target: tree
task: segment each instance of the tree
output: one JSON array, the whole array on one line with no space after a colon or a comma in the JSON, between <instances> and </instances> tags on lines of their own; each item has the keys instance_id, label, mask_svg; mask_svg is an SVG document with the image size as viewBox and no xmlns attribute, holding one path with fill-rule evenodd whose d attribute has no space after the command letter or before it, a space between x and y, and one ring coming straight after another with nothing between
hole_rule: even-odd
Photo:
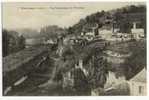
<instances>
[{"instance_id":1,"label":"tree","mask_svg":"<svg viewBox=\"0 0 149 100\"><path fill-rule=\"evenodd\" d=\"M89 83L92 89L94 89L98 87L103 88L105 83L106 83L108 72L109 71L111 66L110 65L107 61L108 60L104 59L102 55L103 55L103 50L99 49L101 48L96 48L95 46L91 47L93 46L89 46L89 48L85 48L86 51L84 51L85 53L85 55L83 59L84 60L83 65L87 67L89 73L88 78Z\"/></svg>"},{"instance_id":2,"label":"tree","mask_svg":"<svg viewBox=\"0 0 149 100\"><path fill-rule=\"evenodd\" d=\"M130 33L131 31L131 27L132 25L129 21L125 20L123 21L121 21L120 26L120 32L125 33Z\"/></svg>"},{"instance_id":3,"label":"tree","mask_svg":"<svg viewBox=\"0 0 149 100\"><path fill-rule=\"evenodd\" d=\"M47 39L52 38L50 39L55 39L59 37L57 36L64 36L65 33L66 35L66 30L59 27L55 25L51 26L49 26L43 27L40 31L41 36L45 37Z\"/></svg>"},{"instance_id":4,"label":"tree","mask_svg":"<svg viewBox=\"0 0 149 100\"><path fill-rule=\"evenodd\" d=\"M86 76L85 75L83 71L79 68L77 69L75 69L74 72L74 87L76 91L77 94L80 95L86 95L90 94L90 88L89 83Z\"/></svg>"},{"instance_id":5,"label":"tree","mask_svg":"<svg viewBox=\"0 0 149 100\"><path fill-rule=\"evenodd\" d=\"M7 56L9 53L9 48L8 50L9 46L9 37L10 37L7 30L5 28L2 32L2 47L3 57Z\"/></svg>"},{"instance_id":6,"label":"tree","mask_svg":"<svg viewBox=\"0 0 149 100\"><path fill-rule=\"evenodd\" d=\"M25 48L25 39L22 34L19 38L18 43L18 49L21 50Z\"/></svg>"},{"instance_id":7,"label":"tree","mask_svg":"<svg viewBox=\"0 0 149 100\"><path fill-rule=\"evenodd\" d=\"M4 57L12 53L18 52L19 51L25 48L25 38L22 36L19 37L19 35L18 37L19 33L15 31L9 31L5 29L3 29L2 33L2 37L3 51L2 49L3 53L3 57Z\"/></svg>"},{"instance_id":8,"label":"tree","mask_svg":"<svg viewBox=\"0 0 149 100\"><path fill-rule=\"evenodd\" d=\"M93 73L92 71L93 74L89 76L89 80L91 84L91 86L93 89L98 87L103 88L104 88L104 84L106 83L108 72L110 68L109 69L109 65L106 59L103 59L101 56L97 55L93 55L91 61L92 59L92 65L93 71L92 69Z\"/></svg>"},{"instance_id":9,"label":"tree","mask_svg":"<svg viewBox=\"0 0 149 100\"><path fill-rule=\"evenodd\" d=\"M68 30L68 34L73 34L74 32L73 28L71 27L69 27Z\"/></svg>"}]
</instances>

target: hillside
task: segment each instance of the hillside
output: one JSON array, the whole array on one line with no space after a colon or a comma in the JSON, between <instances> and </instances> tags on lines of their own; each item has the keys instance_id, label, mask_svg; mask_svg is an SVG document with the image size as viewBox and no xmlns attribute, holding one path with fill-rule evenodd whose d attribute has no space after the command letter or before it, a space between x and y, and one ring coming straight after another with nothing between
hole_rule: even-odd
<instances>
[{"instance_id":1,"label":"hillside","mask_svg":"<svg viewBox=\"0 0 149 100\"><path fill-rule=\"evenodd\" d=\"M108 25L112 27L112 23L115 22L119 25L117 25L119 28L120 24L124 24L123 23L128 21L132 19L136 19L137 21L137 19L141 20L141 24L145 29L146 23L146 9L145 5L141 5L137 6L131 5L133 6L128 6L121 8L105 12L103 9L103 11L94 13L90 15L86 16L86 18L82 19L80 19L80 21L71 27L68 28L68 33L71 34L80 34L83 30L83 28L91 24L98 24L98 28L102 28L103 26Z\"/></svg>"}]
</instances>

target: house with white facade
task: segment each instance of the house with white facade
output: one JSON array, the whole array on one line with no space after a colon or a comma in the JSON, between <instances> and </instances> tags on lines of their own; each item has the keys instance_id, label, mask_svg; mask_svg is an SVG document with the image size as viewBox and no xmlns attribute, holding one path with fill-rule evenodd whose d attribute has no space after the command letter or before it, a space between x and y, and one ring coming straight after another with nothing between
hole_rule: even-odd
<instances>
[{"instance_id":1,"label":"house with white facade","mask_svg":"<svg viewBox=\"0 0 149 100\"><path fill-rule=\"evenodd\" d=\"M130 89L130 95L135 96L143 96L147 95L147 81L146 76L147 76L146 72L147 72L145 68L143 70L138 73L138 74L128 81Z\"/></svg>"},{"instance_id":2,"label":"house with white facade","mask_svg":"<svg viewBox=\"0 0 149 100\"><path fill-rule=\"evenodd\" d=\"M109 72L109 74L107 78L107 81L104 87L105 96L106 95L123 95L138 96L146 96L147 94L147 84L146 79L147 81L146 76L146 69L144 69L146 68L142 69L139 73L129 80L126 80L124 76L116 77L115 73L113 72Z\"/></svg>"},{"instance_id":3,"label":"house with white facade","mask_svg":"<svg viewBox=\"0 0 149 100\"><path fill-rule=\"evenodd\" d=\"M132 33L135 39L139 39L144 37L144 29L142 28L137 28L137 24L139 24L137 22L133 22L133 28L131 29L131 33Z\"/></svg>"}]
</instances>

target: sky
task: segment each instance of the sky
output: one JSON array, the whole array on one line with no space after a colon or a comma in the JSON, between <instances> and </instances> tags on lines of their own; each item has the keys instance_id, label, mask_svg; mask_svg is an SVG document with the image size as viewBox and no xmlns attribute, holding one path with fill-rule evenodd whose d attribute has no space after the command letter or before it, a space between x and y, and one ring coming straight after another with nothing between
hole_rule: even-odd
<instances>
[{"instance_id":1,"label":"sky","mask_svg":"<svg viewBox=\"0 0 149 100\"><path fill-rule=\"evenodd\" d=\"M104 10L106 11L114 9L123 7L129 5L136 5L145 4L142 2L93 2L79 3L75 2L67 3L48 3L34 2L22 3L16 2L18 3L12 3L8 2L2 4L2 18L3 28L10 29L16 29L29 28L38 30L43 27L47 25L57 25L61 27L68 27L73 25L78 22L81 18L85 18L86 16L96 12L99 11Z\"/></svg>"}]
</instances>

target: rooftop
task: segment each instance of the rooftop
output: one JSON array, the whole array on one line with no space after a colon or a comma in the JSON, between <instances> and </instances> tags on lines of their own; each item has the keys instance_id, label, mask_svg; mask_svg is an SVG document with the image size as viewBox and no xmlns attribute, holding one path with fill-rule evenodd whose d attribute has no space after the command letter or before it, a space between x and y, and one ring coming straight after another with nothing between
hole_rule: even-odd
<instances>
[{"instance_id":1,"label":"rooftop","mask_svg":"<svg viewBox=\"0 0 149 100\"><path fill-rule=\"evenodd\" d=\"M145 68L143 68L139 73L129 80L131 81L142 82L146 82L147 78L146 77L147 74L145 73L147 72Z\"/></svg>"}]
</instances>

